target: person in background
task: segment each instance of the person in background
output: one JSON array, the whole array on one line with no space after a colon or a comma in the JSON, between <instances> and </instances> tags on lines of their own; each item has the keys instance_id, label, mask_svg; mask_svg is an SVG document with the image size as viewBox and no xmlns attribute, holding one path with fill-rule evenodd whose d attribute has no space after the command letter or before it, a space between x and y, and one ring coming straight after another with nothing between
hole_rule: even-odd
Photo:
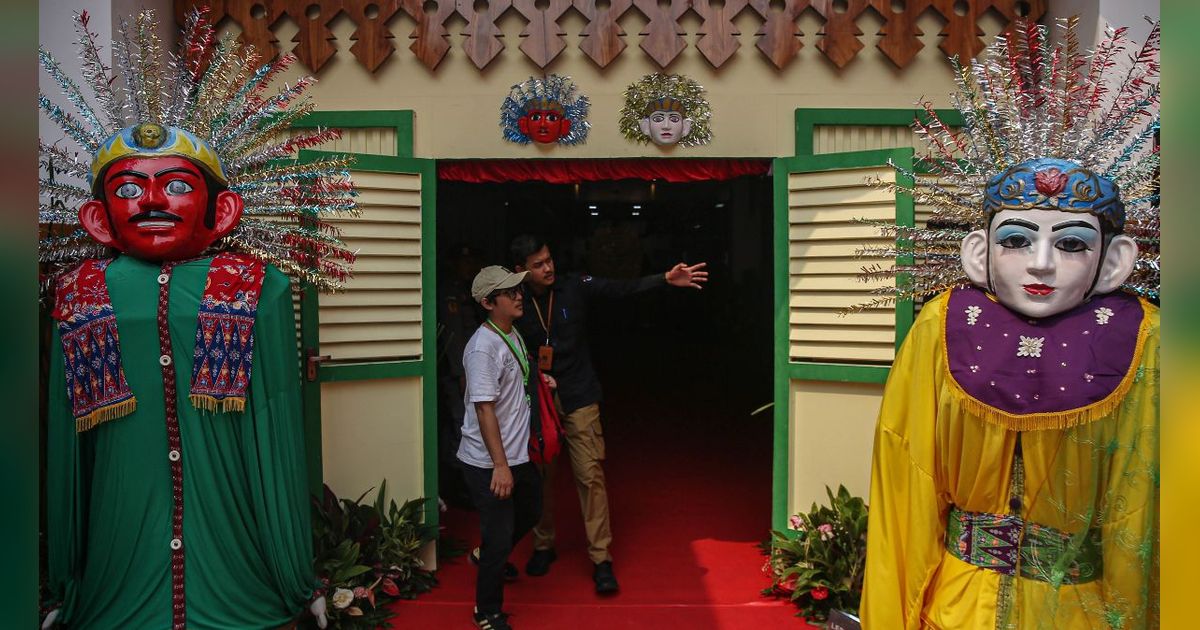
<instances>
[{"instance_id":1,"label":"person in background","mask_svg":"<svg viewBox=\"0 0 1200 630\"><path fill-rule=\"evenodd\" d=\"M471 502L460 472L457 456L465 410L464 399L466 381L463 365L463 352L470 337L484 321L483 311L471 296L471 282L482 266L474 249L466 244L451 248L445 271L439 275L438 304L438 347L439 421L438 426L439 448L439 496L449 505L461 508L469 507Z\"/></svg>"},{"instance_id":2,"label":"person in background","mask_svg":"<svg viewBox=\"0 0 1200 630\"><path fill-rule=\"evenodd\" d=\"M508 556L514 545L537 523L541 508L541 478L528 453L531 407L527 386L534 371L525 344L513 323L522 313L523 298L519 286L527 274L511 272L501 266L488 266L475 275L470 294L487 311L488 317L467 342L462 358L466 377L465 410L458 455L472 500L479 512L481 541L476 588L476 601L473 620L483 630L509 630L507 615L502 611L504 571Z\"/></svg>"},{"instance_id":3,"label":"person in background","mask_svg":"<svg viewBox=\"0 0 1200 630\"><path fill-rule=\"evenodd\" d=\"M514 269L528 274L525 281L527 309L516 322L524 337L537 346L538 368L556 378L558 387L556 399L560 407L569 455L582 510L596 591L602 594L615 593L619 588L609 550L612 539L605 477L601 462L606 458L599 408L601 388L591 361L590 351L585 340L588 302L595 298L618 298L668 285L700 289L709 277L704 262L689 266L681 262L666 272L631 280L613 280L584 275L557 276L549 248L543 239L527 234L516 237L509 246ZM545 575L556 558L552 495L553 491L553 462L543 469L543 515L534 530L534 551L526 566L526 573L535 576Z\"/></svg>"}]
</instances>

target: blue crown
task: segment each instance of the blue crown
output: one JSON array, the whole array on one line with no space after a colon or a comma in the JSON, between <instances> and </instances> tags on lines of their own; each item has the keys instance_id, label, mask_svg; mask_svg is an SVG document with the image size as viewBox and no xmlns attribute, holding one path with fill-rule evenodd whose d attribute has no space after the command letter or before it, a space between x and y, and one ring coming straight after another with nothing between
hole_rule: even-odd
<instances>
[{"instance_id":1,"label":"blue crown","mask_svg":"<svg viewBox=\"0 0 1200 630\"><path fill-rule=\"evenodd\" d=\"M1125 211L1118 186L1110 180L1071 161L1055 158L1039 158L1020 163L992 178L986 186L983 208L985 215L989 218L996 213L1006 210L1025 210L1042 209L1093 214L1098 217L1106 233L1122 233L1125 221Z\"/></svg>"}]
</instances>

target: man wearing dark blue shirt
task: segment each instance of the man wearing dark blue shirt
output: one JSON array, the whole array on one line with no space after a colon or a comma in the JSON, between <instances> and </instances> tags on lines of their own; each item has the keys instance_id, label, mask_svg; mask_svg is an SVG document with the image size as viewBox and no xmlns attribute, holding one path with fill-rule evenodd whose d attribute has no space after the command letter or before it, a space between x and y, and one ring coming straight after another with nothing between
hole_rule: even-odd
<instances>
[{"instance_id":1,"label":"man wearing dark blue shirt","mask_svg":"<svg viewBox=\"0 0 1200 630\"><path fill-rule=\"evenodd\" d=\"M529 235L520 235L511 242L510 252L516 271L529 271L525 284L527 306L516 325L530 345L536 347L540 370L555 376L567 447L578 491L589 547L589 556L595 567L593 576L598 594L618 591L610 554L611 534L605 478L601 463L606 457L599 412L601 389L592 364L585 329L589 301L594 298L617 298L668 285L700 289L707 280L706 262L690 266L680 262L667 272L630 280L613 280L583 275L558 276L548 247L544 241ZM542 518L534 530L534 553L525 568L529 575L544 575L555 558L551 465L544 472L544 490Z\"/></svg>"}]
</instances>

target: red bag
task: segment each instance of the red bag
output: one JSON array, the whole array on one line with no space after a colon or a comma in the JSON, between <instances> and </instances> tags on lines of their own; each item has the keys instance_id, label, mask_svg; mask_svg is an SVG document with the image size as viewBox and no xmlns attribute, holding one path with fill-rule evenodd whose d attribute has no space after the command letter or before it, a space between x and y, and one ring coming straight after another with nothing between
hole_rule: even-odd
<instances>
[{"instance_id":1,"label":"red bag","mask_svg":"<svg viewBox=\"0 0 1200 630\"><path fill-rule=\"evenodd\" d=\"M529 449L530 459L536 464L543 465L553 461L561 451L563 438L563 431L559 415L554 404L552 391L538 373L535 377L537 381L537 397L540 410L538 426L531 426Z\"/></svg>"}]
</instances>

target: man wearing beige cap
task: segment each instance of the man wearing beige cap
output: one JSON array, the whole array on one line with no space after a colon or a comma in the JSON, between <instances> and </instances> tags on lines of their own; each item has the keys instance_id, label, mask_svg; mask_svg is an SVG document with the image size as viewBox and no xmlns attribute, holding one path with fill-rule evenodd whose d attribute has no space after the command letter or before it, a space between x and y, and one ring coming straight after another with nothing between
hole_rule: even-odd
<instances>
[{"instance_id":1,"label":"man wearing beige cap","mask_svg":"<svg viewBox=\"0 0 1200 630\"><path fill-rule=\"evenodd\" d=\"M489 266L481 270L472 281L471 295L488 313L488 319L475 331L464 349L463 362L466 379L465 408L461 442L457 453L472 500L479 513L481 534L474 623L485 630L509 630L507 615L502 612L504 571L508 556L516 542L530 531L541 515L541 479L528 454L531 408L527 387L531 377L536 377L524 342L512 323L523 314L523 299L519 286L528 272L514 273L500 266Z\"/></svg>"}]
</instances>

